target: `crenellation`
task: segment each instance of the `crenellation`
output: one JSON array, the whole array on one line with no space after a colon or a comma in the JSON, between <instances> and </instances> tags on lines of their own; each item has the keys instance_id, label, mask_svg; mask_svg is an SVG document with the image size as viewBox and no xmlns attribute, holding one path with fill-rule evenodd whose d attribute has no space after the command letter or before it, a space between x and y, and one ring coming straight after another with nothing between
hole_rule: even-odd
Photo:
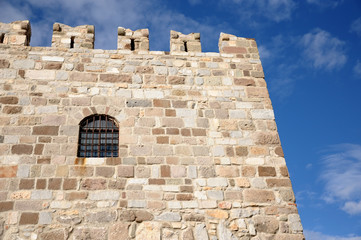
<instances>
[{"instance_id":1,"label":"crenellation","mask_svg":"<svg viewBox=\"0 0 361 240\"><path fill-rule=\"evenodd\" d=\"M51 47L32 47L12 45L0 45L0 238L9 239L23 238L42 239L175 239L179 240L228 239L304 239L302 226L278 133L275 119L255 41L221 33L220 53L200 53L199 35L179 35L174 41L177 47L170 52L152 51L143 48L110 50L94 49L75 44L72 50L69 44L62 46L60 39L90 35L88 25L73 28L60 24L54 26L57 42ZM83 120L106 115L115 121L106 124L116 124L117 136L110 139L115 142L117 156L82 157L78 155ZM149 45L148 30L127 31L124 27L118 36L128 40L132 37L144 38ZM185 49L183 39L194 43L197 50Z\"/></svg>"},{"instance_id":2,"label":"crenellation","mask_svg":"<svg viewBox=\"0 0 361 240\"><path fill-rule=\"evenodd\" d=\"M149 30L147 29L140 29L133 31L129 29L126 29L122 27L118 27L118 42L117 49L120 50L141 51L149 51Z\"/></svg>"},{"instance_id":3,"label":"crenellation","mask_svg":"<svg viewBox=\"0 0 361 240\"><path fill-rule=\"evenodd\" d=\"M170 52L175 53L176 51L178 55L182 55L182 54L178 52L201 52L200 33L192 33L187 35L171 30L170 35Z\"/></svg>"},{"instance_id":4,"label":"crenellation","mask_svg":"<svg viewBox=\"0 0 361 240\"><path fill-rule=\"evenodd\" d=\"M27 20L23 21L16 21L8 24L4 23L0 23L0 44L11 45L25 46L29 46L30 42L31 34L31 29L30 22Z\"/></svg>"},{"instance_id":5,"label":"crenellation","mask_svg":"<svg viewBox=\"0 0 361 240\"><path fill-rule=\"evenodd\" d=\"M67 25L59 23L54 23L53 28L52 45L50 46L57 48L66 48L77 49L82 48L93 49L94 47L95 33L93 25L84 25L75 27L71 27Z\"/></svg>"}]
</instances>

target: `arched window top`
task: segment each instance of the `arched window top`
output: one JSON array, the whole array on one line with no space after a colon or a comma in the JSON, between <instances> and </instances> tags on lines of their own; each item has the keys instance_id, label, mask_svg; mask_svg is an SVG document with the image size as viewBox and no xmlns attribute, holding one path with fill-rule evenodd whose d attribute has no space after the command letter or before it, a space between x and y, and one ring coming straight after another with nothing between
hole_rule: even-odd
<instances>
[{"instance_id":1,"label":"arched window top","mask_svg":"<svg viewBox=\"0 0 361 240\"><path fill-rule=\"evenodd\" d=\"M78 150L78 157L118 157L119 135L119 130L118 125L115 119L107 115L94 114L83 119L80 123L79 131Z\"/></svg>"}]
</instances>

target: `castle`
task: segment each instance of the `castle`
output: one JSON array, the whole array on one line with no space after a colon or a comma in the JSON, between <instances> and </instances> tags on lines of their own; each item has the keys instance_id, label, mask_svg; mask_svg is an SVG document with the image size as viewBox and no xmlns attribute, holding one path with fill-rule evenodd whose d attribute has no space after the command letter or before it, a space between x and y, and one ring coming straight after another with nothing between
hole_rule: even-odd
<instances>
[{"instance_id":1,"label":"castle","mask_svg":"<svg viewBox=\"0 0 361 240\"><path fill-rule=\"evenodd\" d=\"M304 235L281 145L258 51L255 40L221 33L219 41L219 53L201 53L200 35L196 33L186 35L171 30L170 41L170 52L149 51L149 31L145 29L135 30L118 28L118 50L94 49L94 27L89 25L73 27L58 23L53 24L52 47L30 47L31 27L29 21L19 21L8 24L0 23L0 239L48 239L63 240L67 239L204 240L303 240Z\"/></svg>"}]
</instances>

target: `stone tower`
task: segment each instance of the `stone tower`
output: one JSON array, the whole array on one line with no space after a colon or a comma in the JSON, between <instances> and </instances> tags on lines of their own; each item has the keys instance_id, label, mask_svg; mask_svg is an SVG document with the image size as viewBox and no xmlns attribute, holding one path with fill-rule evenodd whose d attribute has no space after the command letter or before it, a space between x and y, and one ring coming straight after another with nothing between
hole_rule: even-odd
<instances>
[{"instance_id":1,"label":"stone tower","mask_svg":"<svg viewBox=\"0 0 361 240\"><path fill-rule=\"evenodd\" d=\"M94 49L94 27L89 25L74 28L58 23L54 23L51 47L29 47L31 29L28 21L0 25L0 239L77 239L222 240L299 240L304 239L303 232L273 113L255 40L221 33L218 53L201 53L200 35L196 33L187 35L171 31L170 52L149 51L149 33L147 29L135 30L118 28L118 50Z\"/></svg>"}]
</instances>

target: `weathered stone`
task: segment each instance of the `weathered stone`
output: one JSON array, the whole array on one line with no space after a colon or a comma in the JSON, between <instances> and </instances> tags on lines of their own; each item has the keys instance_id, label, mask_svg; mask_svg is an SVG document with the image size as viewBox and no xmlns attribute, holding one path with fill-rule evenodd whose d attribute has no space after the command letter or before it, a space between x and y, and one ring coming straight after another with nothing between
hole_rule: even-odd
<instances>
[{"instance_id":1,"label":"weathered stone","mask_svg":"<svg viewBox=\"0 0 361 240\"><path fill-rule=\"evenodd\" d=\"M47 231L40 234L40 239L43 240L66 240L68 237L68 231L65 229L57 229L55 230Z\"/></svg>"},{"instance_id":2,"label":"weathered stone","mask_svg":"<svg viewBox=\"0 0 361 240\"><path fill-rule=\"evenodd\" d=\"M30 225L28 224L34 225L38 223L39 217L39 213L23 212L21 215L19 223L21 225Z\"/></svg>"},{"instance_id":3,"label":"weathered stone","mask_svg":"<svg viewBox=\"0 0 361 240\"><path fill-rule=\"evenodd\" d=\"M106 240L107 238L107 229L102 227L78 227L73 230L72 239L74 240L78 239L97 240Z\"/></svg>"},{"instance_id":4,"label":"weathered stone","mask_svg":"<svg viewBox=\"0 0 361 240\"><path fill-rule=\"evenodd\" d=\"M257 232L274 233L276 233L279 228L279 224L276 218L275 217L257 216L253 218L255 223L255 227Z\"/></svg>"},{"instance_id":5,"label":"weathered stone","mask_svg":"<svg viewBox=\"0 0 361 240\"><path fill-rule=\"evenodd\" d=\"M161 215L155 216L155 220L160 221L177 222L181 220L181 217L179 213L173 212L162 212L164 213L159 214Z\"/></svg>"},{"instance_id":6,"label":"weathered stone","mask_svg":"<svg viewBox=\"0 0 361 240\"><path fill-rule=\"evenodd\" d=\"M108 240L128 239L128 229L130 225L130 223L126 223L121 222L113 224L109 227Z\"/></svg>"},{"instance_id":7,"label":"weathered stone","mask_svg":"<svg viewBox=\"0 0 361 240\"><path fill-rule=\"evenodd\" d=\"M218 239L221 240L237 240L238 238L232 234L232 232L228 229L226 228L224 220L223 220L221 221L220 221L217 227L217 231Z\"/></svg>"},{"instance_id":8,"label":"weathered stone","mask_svg":"<svg viewBox=\"0 0 361 240\"><path fill-rule=\"evenodd\" d=\"M136 231L136 240L145 240L143 239L152 240L160 240L161 238L161 223L157 222L143 222L139 224Z\"/></svg>"},{"instance_id":9,"label":"weathered stone","mask_svg":"<svg viewBox=\"0 0 361 240\"><path fill-rule=\"evenodd\" d=\"M207 240L209 239L207 229L205 224L203 223L199 224L197 224L194 229L194 239L197 240Z\"/></svg>"},{"instance_id":10,"label":"weathered stone","mask_svg":"<svg viewBox=\"0 0 361 240\"><path fill-rule=\"evenodd\" d=\"M272 191L266 190L250 189L246 189L243 191L244 201L247 202L266 203L270 203L274 202L275 198L274 194Z\"/></svg>"}]
</instances>

